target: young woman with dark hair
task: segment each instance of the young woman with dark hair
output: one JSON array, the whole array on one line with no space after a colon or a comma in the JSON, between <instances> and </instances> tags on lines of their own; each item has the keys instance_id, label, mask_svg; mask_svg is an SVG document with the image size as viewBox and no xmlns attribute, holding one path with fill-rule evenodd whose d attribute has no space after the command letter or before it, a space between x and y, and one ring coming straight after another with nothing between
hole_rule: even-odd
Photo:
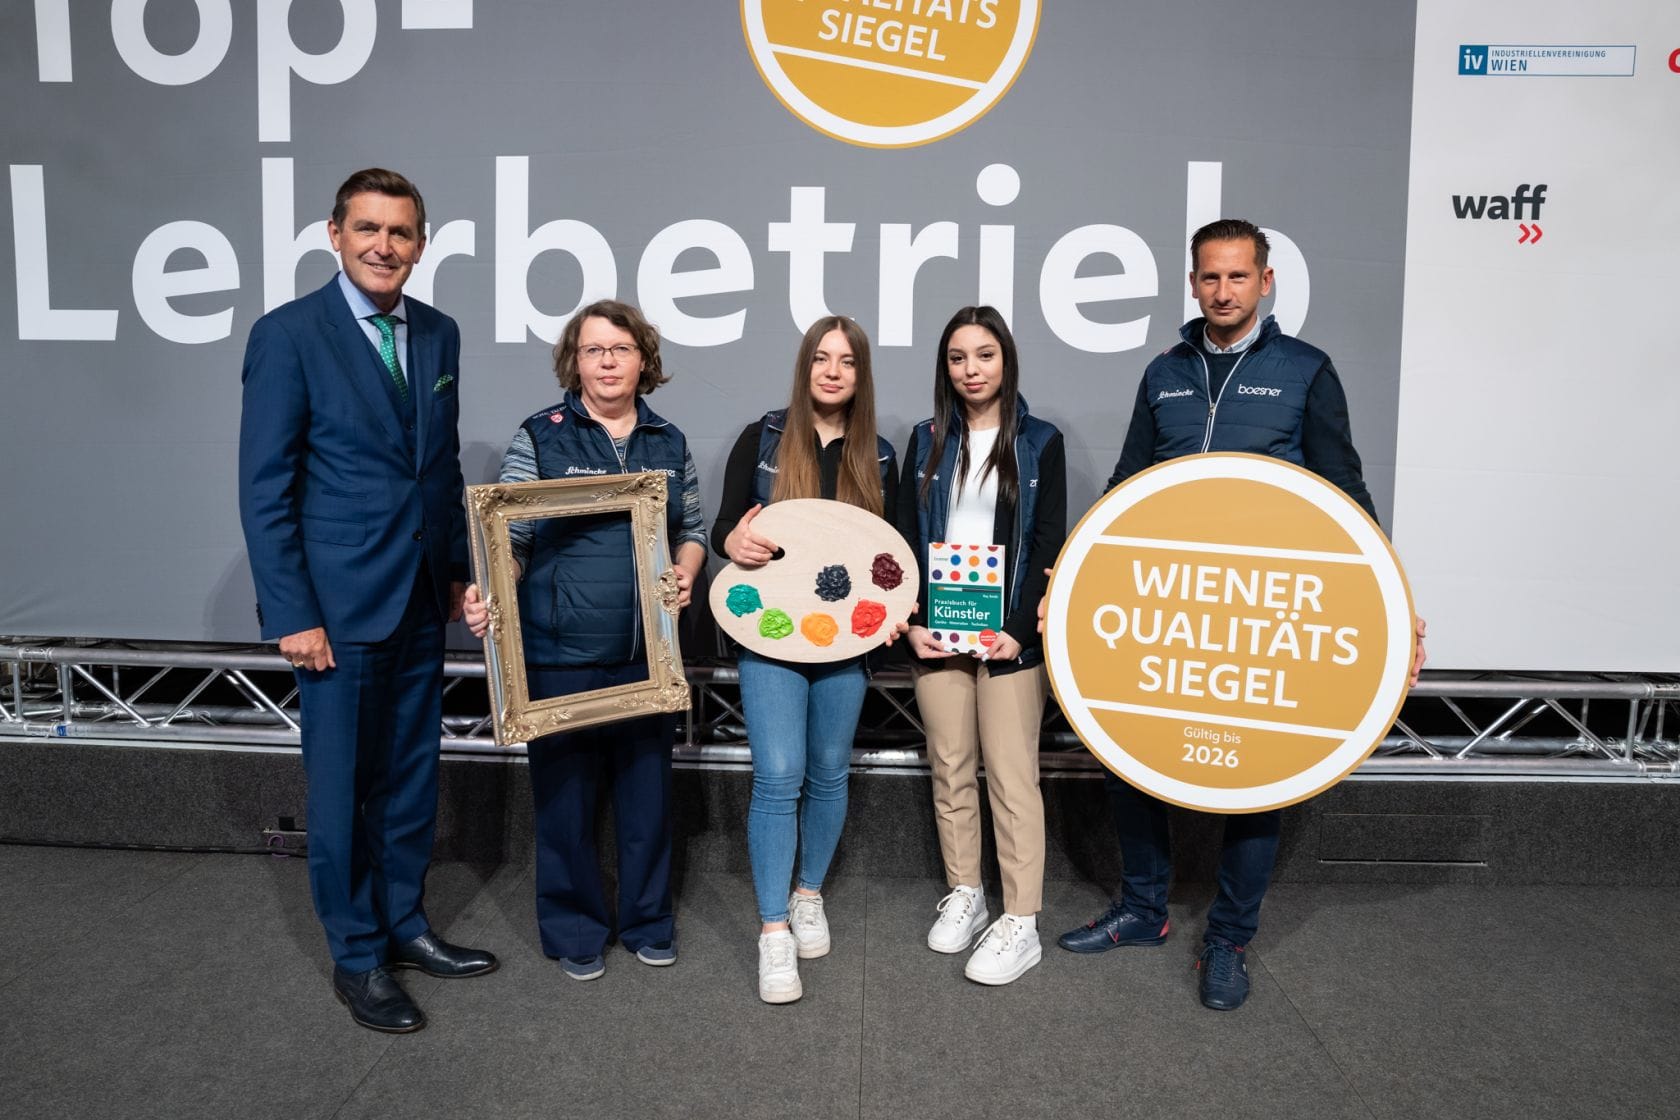
<instances>
[{"instance_id":1,"label":"young woman with dark hair","mask_svg":"<svg viewBox=\"0 0 1680 1120\"><path fill-rule=\"evenodd\" d=\"M1001 315L989 305L958 310L941 335L934 372L934 416L914 427L906 452L897 521L922 566L920 605L928 605L928 544L1004 545L1005 622L990 646L975 655L953 652L915 615L908 633L917 702L927 737L937 825L950 893L938 904L939 916L927 938L930 949L955 954L980 941L964 970L970 980L993 985L1010 983L1041 960L1035 916L1041 905L1045 844L1043 800L1039 789L1038 740L1047 687L1035 611L1048 583L1043 571L1053 563L1066 537L1066 476L1063 438L1055 426L1030 414L1019 392L1019 362L1013 338ZM1004 915L990 925L980 878L981 846L978 765L984 759L1003 889Z\"/></svg>"}]
</instances>

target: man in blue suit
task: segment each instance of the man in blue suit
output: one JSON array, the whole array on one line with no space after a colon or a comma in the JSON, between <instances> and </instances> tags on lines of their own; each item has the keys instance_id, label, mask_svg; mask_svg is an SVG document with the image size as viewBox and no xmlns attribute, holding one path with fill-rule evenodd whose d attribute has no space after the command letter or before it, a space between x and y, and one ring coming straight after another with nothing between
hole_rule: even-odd
<instances>
[{"instance_id":1,"label":"man in blue suit","mask_svg":"<svg viewBox=\"0 0 1680 1120\"><path fill-rule=\"evenodd\" d=\"M253 325L246 352L240 450L240 509L257 595L260 630L294 666L300 696L303 757L308 783L309 872L313 899L335 963L333 989L359 1025L396 1034L422 1028L426 1018L388 972L405 966L442 978L480 975L498 966L492 954L448 944L432 932L421 903L434 837L445 621L458 618L468 572L458 433L459 331L453 320L401 292L425 245L425 204L413 184L395 172L367 168L340 186L328 230L343 270L319 290L275 309Z\"/></svg>"}]
</instances>

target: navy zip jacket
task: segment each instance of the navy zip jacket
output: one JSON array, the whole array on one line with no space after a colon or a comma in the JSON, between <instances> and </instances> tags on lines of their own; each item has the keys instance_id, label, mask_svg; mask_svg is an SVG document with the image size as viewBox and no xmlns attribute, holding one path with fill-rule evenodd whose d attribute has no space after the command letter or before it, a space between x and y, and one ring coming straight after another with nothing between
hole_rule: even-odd
<instances>
[{"instance_id":1,"label":"navy zip jacket","mask_svg":"<svg viewBox=\"0 0 1680 1120\"><path fill-rule=\"evenodd\" d=\"M1195 318L1181 328L1181 341L1151 361L1141 381L1125 443L1106 490L1151 465L1193 453L1227 451L1266 454L1307 468L1342 489L1376 520L1374 504L1362 476L1362 463L1353 445L1345 393L1328 354L1282 332L1271 315L1266 317L1256 340L1238 356L1221 383L1216 384L1215 363L1203 349L1205 318Z\"/></svg>"},{"instance_id":2,"label":"navy zip jacket","mask_svg":"<svg viewBox=\"0 0 1680 1120\"><path fill-rule=\"evenodd\" d=\"M519 610L527 664L548 667L625 664L643 656L641 616L629 519L623 513L545 519L537 523L529 566L519 585ZM674 543L681 533L686 439L680 431L636 398L637 419L621 463L609 432L592 417L575 393L568 391L560 404L532 415L522 426L532 438L540 479L585 477L655 470L667 475L667 538Z\"/></svg>"},{"instance_id":3,"label":"navy zip jacket","mask_svg":"<svg viewBox=\"0 0 1680 1120\"><path fill-rule=\"evenodd\" d=\"M1055 426L1030 414L1025 399L1017 397L1018 429L1014 448L1021 499L1012 505L1000 497L994 514L993 541L960 543L999 543L1005 545L1005 582L1007 589L1004 629L1023 649L1017 661L987 662L994 676L1042 662L1042 640L1037 628L1037 606L1048 585L1044 570L1053 564L1066 538L1066 469L1063 437ZM934 421L930 418L914 426L905 455L904 472L899 488L898 528L915 553L920 573L919 606L910 623L924 626L921 607L928 599L926 548L931 542L944 540L959 450L965 430L960 410L953 417L953 429L934 472L926 503L922 502L921 483L932 455ZM934 668L944 661L925 662Z\"/></svg>"}]
</instances>

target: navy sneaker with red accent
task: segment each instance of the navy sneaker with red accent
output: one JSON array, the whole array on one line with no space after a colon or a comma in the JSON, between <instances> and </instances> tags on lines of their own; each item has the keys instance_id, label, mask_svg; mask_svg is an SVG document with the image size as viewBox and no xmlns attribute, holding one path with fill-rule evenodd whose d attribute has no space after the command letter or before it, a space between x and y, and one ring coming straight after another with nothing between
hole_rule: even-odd
<instances>
[{"instance_id":1,"label":"navy sneaker with red accent","mask_svg":"<svg viewBox=\"0 0 1680 1120\"><path fill-rule=\"evenodd\" d=\"M1113 902L1102 915L1083 926L1062 934L1057 943L1066 950L1078 953L1098 953L1122 946L1138 946L1159 945L1166 940L1171 924L1165 919L1149 921L1123 908L1120 902Z\"/></svg>"},{"instance_id":2,"label":"navy sneaker with red accent","mask_svg":"<svg viewBox=\"0 0 1680 1120\"><path fill-rule=\"evenodd\" d=\"M1206 1008L1225 1011L1238 1009L1247 998L1250 986L1246 965L1246 950L1220 938L1206 942L1195 966L1199 973L1199 989L1201 1001Z\"/></svg>"}]
</instances>

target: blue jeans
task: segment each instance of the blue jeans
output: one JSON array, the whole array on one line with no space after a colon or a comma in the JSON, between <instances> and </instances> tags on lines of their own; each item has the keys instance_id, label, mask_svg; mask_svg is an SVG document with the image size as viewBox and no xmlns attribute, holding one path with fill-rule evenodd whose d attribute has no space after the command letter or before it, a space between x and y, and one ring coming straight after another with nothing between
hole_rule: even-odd
<instances>
[{"instance_id":1,"label":"blue jeans","mask_svg":"<svg viewBox=\"0 0 1680 1120\"><path fill-rule=\"evenodd\" d=\"M845 818L852 743L867 684L860 660L832 664L800 665L763 658L743 648L739 658L740 686L753 764L753 784L748 820L748 845L761 921L786 922L789 887L798 850L798 887L809 890L820 889L837 846Z\"/></svg>"},{"instance_id":2,"label":"blue jeans","mask_svg":"<svg viewBox=\"0 0 1680 1120\"><path fill-rule=\"evenodd\" d=\"M1218 878L1218 891L1208 914L1205 941L1224 940L1236 946L1246 946L1257 931L1259 911L1276 862L1282 818L1281 809L1256 813L1226 815ZM1167 805L1110 774L1105 777L1123 861L1121 900L1122 906L1153 923L1167 918L1168 889L1171 873L1171 846Z\"/></svg>"}]
</instances>

